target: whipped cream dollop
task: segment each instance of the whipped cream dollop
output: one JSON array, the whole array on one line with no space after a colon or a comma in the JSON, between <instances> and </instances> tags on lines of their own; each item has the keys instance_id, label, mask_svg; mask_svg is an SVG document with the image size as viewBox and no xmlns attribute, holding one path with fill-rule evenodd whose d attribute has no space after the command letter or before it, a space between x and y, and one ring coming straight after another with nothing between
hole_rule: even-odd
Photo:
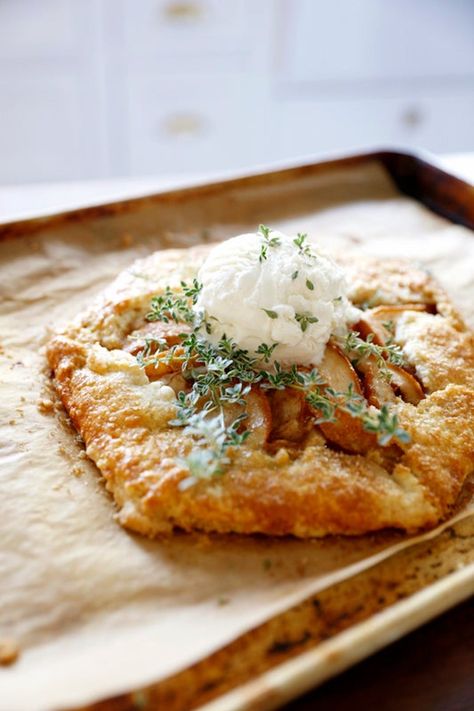
<instances>
[{"instance_id":1,"label":"whipped cream dollop","mask_svg":"<svg viewBox=\"0 0 474 711\"><path fill-rule=\"evenodd\" d=\"M222 242L212 249L198 272L198 279L203 285L194 308L204 315L211 328L205 337L215 345L224 335L236 342L239 347L254 354L262 343L273 347L271 361L278 361L283 364L316 365L320 362L331 334L343 335L349 323L358 320L359 312L348 300L344 271L334 261L317 250L305 235L289 236L277 231L262 228L261 232L240 235Z\"/></svg>"}]
</instances>

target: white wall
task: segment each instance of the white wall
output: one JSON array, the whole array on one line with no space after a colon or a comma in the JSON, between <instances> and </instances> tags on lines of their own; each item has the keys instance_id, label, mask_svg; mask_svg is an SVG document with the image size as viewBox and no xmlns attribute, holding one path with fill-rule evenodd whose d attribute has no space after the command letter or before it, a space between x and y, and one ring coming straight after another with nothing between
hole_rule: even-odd
<instances>
[{"instance_id":1,"label":"white wall","mask_svg":"<svg viewBox=\"0 0 474 711\"><path fill-rule=\"evenodd\" d=\"M443 152L474 149L474 0L0 0L0 183L205 171L236 167L313 152L356 148L370 144L399 143Z\"/></svg>"}]
</instances>

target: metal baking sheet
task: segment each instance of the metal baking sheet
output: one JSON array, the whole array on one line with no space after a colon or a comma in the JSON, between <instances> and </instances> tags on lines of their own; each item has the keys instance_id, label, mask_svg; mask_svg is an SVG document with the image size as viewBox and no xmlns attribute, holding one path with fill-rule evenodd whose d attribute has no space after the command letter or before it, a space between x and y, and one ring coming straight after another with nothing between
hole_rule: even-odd
<instances>
[{"instance_id":1,"label":"metal baking sheet","mask_svg":"<svg viewBox=\"0 0 474 711\"><path fill-rule=\"evenodd\" d=\"M182 247L227 237L261 222L289 228L309 225L327 233L328 241L337 245L361 243L361 232L368 231L376 239L379 226L390 216L390 201L398 199L394 186L417 203L406 203L396 237L396 246L411 251L410 228L416 232L416 219L410 206L420 203L453 223L474 228L474 188L431 164L426 158L390 151L381 152L289 166L153 195L0 225L4 256L10 254L13 266L20 249L26 277L28 270L31 304L42 295L34 289L35 276L41 277L41 259L28 261L28 253L49 257L60 244L58 267L67 273L78 249L84 249L90 259L100 256L106 266L96 282L87 285L81 300L100 288L135 257L160 247ZM89 703L88 708L132 709L164 707L170 711L191 708L208 702L218 708L273 708L356 660L474 591L472 547L461 542L471 537L470 518L461 514L464 520L453 523L400 551L374 559L365 571L356 568L316 594L307 593L257 624L249 624L212 652L168 676L114 696L105 692ZM452 240L458 250L464 250L466 235L428 215L430 248L442 256L447 240ZM425 572L411 588L406 580L410 554L421 556ZM369 602L372 581L386 582L387 594L377 607ZM364 219L358 230L353 229L360 204L366 207L364 215L377 216L375 221ZM334 219L340 220L344 227L334 233ZM462 303L463 291L461 282L456 293ZM80 273L71 272L71 279L80 279ZM241 663L244 649L247 664Z\"/></svg>"}]
</instances>

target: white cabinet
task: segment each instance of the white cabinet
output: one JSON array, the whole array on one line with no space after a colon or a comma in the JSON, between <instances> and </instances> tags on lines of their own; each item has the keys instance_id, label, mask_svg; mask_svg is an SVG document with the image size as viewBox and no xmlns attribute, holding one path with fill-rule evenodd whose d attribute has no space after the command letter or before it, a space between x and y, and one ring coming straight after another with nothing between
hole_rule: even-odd
<instances>
[{"instance_id":1,"label":"white cabinet","mask_svg":"<svg viewBox=\"0 0 474 711\"><path fill-rule=\"evenodd\" d=\"M474 0L222 0L0 0L0 183L152 174L198 172L233 168L310 153L394 143L440 151L473 150L474 80Z\"/></svg>"},{"instance_id":2,"label":"white cabinet","mask_svg":"<svg viewBox=\"0 0 474 711\"><path fill-rule=\"evenodd\" d=\"M328 150L343 150L392 144L428 148L435 152L452 152L465 150L471 135L474 112L474 91L435 94L423 93L399 97L326 99L318 101L290 99L282 102L278 114L278 120L273 124L272 143L279 148L281 158Z\"/></svg>"},{"instance_id":3,"label":"white cabinet","mask_svg":"<svg viewBox=\"0 0 474 711\"><path fill-rule=\"evenodd\" d=\"M148 76L134 78L130 88L130 166L133 173L141 172L148 173L158 172L179 173L189 171L195 172L226 168L230 166L238 167L258 161L262 152L259 145L264 129L264 115L258 104L258 82L250 84L247 76L235 74L209 78L200 76L183 76L164 79L158 79Z\"/></svg>"},{"instance_id":4,"label":"white cabinet","mask_svg":"<svg viewBox=\"0 0 474 711\"><path fill-rule=\"evenodd\" d=\"M278 66L281 77L292 83L319 82L332 82L335 88L343 89L353 82L353 88L367 90L369 82L406 81L473 76L474 67L474 2L470 0L332 0L292 0L281 5L281 10L284 26L278 52Z\"/></svg>"},{"instance_id":5,"label":"white cabinet","mask_svg":"<svg viewBox=\"0 0 474 711\"><path fill-rule=\"evenodd\" d=\"M215 57L216 53L221 53L223 60L228 52L244 52L249 40L248 26L252 21L254 1L250 0L183 0L121 0L124 21L124 49L132 59L149 62L157 58L173 58L178 61L183 57L195 56L200 57ZM172 67L168 65L166 71L172 71Z\"/></svg>"},{"instance_id":6,"label":"white cabinet","mask_svg":"<svg viewBox=\"0 0 474 711\"><path fill-rule=\"evenodd\" d=\"M108 148L106 144L104 91L101 81L102 73L98 3L94 0L0 0L0 182L72 179L105 176L108 172Z\"/></svg>"},{"instance_id":7,"label":"white cabinet","mask_svg":"<svg viewBox=\"0 0 474 711\"><path fill-rule=\"evenodd\" d=\"M40 63L44 70L47 64L60 61L64 64L79 59L96 61L97 57L92 55L98 51L97 42L100 31L98 20L100 13L100 3L95 0L0 0L0 67L3 71L10 63L19 63L23 66Z\"/></svg>"},{"instance_id":8,"label":"white cabinet","mask_svg":"<svg viewBox=\"0 0 474 711\"><path fill-rule=\"evenodd\" d=\"M100 117L94 109L90 94L85 86L82 92L66 76L32 80L21 75L16 75L15 82L6 81L0 77L1 115L0 148L0 177L11 182L84 178L103 175L104 151L99 136ZM84 111L85 106L91 106L90 111Z\"/></svg>"}]
</instances>

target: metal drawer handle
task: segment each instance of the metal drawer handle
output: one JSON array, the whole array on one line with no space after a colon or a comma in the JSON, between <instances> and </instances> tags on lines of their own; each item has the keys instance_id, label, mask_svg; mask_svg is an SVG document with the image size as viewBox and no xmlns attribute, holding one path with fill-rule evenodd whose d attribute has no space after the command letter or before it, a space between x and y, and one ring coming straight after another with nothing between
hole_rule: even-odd
<instances>
[{"instance_id":1,"label":"metal drawer handle","mask_svg":"<svg viewBox=\"0 0 474 711\"><path fill-rule=\"evenodd\" d=\"M188 113L177 113L165 117L162 123L162 127L165 133L172 137L189 136L194 136L205 133L207 127L207 122L205 118L196 114Z\"/></svg>"},{"instance_id":2,"label":"metal drawer handle","mask_svg":"<svg viewBox=\"0 0 474 711\"><path fill-rule=\"evenodd\" d=\"M402 113L401 118L402 123L409 129L413 130L419 127L425 121L425 117L423 111L420 107L416 106L409 107Z\"/></svg>"},{"instance_id":3,"label":"metal drawer handle","mask_svg":"<svg viewBox=\"0 0 474 711\"><path fill-rule=\"evenodd\" d=\"M194 2L189 2L176 0L176 1L167 3L163 9L164 16L167 21L179 23L180 22L194 22L202 19L204 12L204 8L200 3Z\"/></svg>"}]
</instances>

